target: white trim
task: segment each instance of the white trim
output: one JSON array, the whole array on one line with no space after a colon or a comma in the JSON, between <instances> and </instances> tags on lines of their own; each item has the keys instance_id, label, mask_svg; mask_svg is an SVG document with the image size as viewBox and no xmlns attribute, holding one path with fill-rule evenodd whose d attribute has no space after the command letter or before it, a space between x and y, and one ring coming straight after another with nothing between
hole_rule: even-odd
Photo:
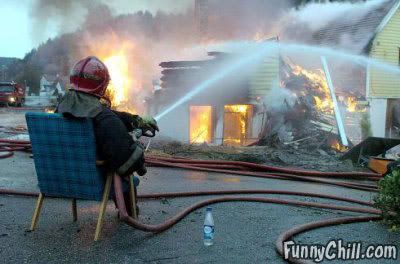
<instances>
[{"instance_id":1,"label":"white trim","mask_svg":"<svg viewBox=\"0 0 400 264\"><path fill-rule=\"evenodd\" d=\"M391 9L382 21L375 31L375 35L381 32L389 22L398 9L399 9L400 5L400 1L397 1L397 3L393 5L393 7Z\"/></svg>"}]
</instances>

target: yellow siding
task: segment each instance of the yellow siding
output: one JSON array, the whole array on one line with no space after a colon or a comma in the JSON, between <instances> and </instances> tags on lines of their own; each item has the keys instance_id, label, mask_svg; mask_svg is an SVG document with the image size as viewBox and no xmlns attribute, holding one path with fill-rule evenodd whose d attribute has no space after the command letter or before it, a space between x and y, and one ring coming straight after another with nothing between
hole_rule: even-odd
<instances>
[{"instance_id":1,"label":"yellow siding","mask_svg":"<svg viewBox=\"0 0 400 264\"><path fill-rule=\"evenodd\" d=\"M279 67L280 63L278 54L274 55L269 55L257 68L252 75L250 79L250 83L249 96L250 98L265 97L268 93L273 87L278 85L280 81L279 76Z\"/></svg>"},{"instance_id":2,"label":"yellow siding","mask_svg":"<svg viewBox=\"0 0 400 264\"><path fill-rule=\"evenodd\" d=\"M398 9L391 19L381 32L377 34L377 35L373 42L370 53L370 57L379 60L384 61L393 65L399 65L400 32L400 12ZM400 75L384 72L375 68L371 67L369 73L369 97L376 98L400 98Z\"/></svg>"}]
</instances>

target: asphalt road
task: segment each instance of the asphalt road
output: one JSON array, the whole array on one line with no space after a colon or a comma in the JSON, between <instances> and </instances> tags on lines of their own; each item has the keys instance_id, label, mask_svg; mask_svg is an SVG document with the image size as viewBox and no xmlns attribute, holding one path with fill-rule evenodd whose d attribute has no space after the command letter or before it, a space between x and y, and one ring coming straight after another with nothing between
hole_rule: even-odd
<instances>
[{"instance_id":1,"label":"asphalt road","mask_svg":"<svg viewBox=\"0 0 400 264\"><path fill-rule=\"evenodd\" d=\"M164 233L154 235L136 230L117 220L117 213L111 201L108 207L101 242L94 243L93 239L98 210L98 202L78 201L78 222L73 224L69 200L62 199L45 199L38 229L33 233L28 230L36 199L10 196L0 196L0 258L2 263L285 263L275 251L274 244L280 233L295 225L328 218L358 215L353 213L265 204L247 203L232 203L218 204L213 206L216 233L214 246L208 247L203 246L202 231L205 209L198 210ZM370 201L374 195L366 192L314 184L226 175L213 173L186 171L175 169L150 168L148 173L141 181L139 193L165 192L199 190L250 189L279 189L316 192L360 199ZM395 244L400 249L400 233L390 233L381 223L362 223L315 230L296 237L297 242L323 244L332 239L343 239L348 242L361 241L365 244ZM0 160L0 188L5 188L30 191L37 191L33 161L25 153L17 153L13 158ZM146 223L160 223L194 202L202 200L209 197L196 197L162 200L147 200L139 202L141 211L140 220ZM311 201L323 201L320 199L274 195L273 197ZM395 261L370 260L356 263L399 263Z\"/></svg>"}]
</instances>

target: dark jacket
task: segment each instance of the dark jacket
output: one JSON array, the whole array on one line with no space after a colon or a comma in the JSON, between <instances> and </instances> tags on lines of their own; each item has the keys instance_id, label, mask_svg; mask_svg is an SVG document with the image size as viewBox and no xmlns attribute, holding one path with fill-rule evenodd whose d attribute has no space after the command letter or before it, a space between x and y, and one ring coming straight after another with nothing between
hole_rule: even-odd
<instances>
[{"instance_id":1,"label":"dark jacket","mask_svg":"<svg viewBox=\"0 0 400 264\"><path fill-rule=\"evenodd\" d=\"M143 148L141 144L134 141L132 137L128 132L132 132L136 128L135 124L136 116L123 112L113 111L106 107L94 118L94 126L97 148L99 159L108 161L111 168L121 175L128 175L142 167L144 163Z\"/></svg>"},{"instance_id":2,"label":"dark jacket","mask_svg":"<svg viewBox=\"0 0 400 264\"><path fill-rule=\"evenodd\" d=\"M62 114L68 118L91 118L93 121L97 148L98 160L105 160L110 168L122 176L129 175L143 166L144 162L143 147L139 142L135 142L129 133L138 127L141 117L123 112L114 111L100 103L99 99L90 95L74 91L69 91L63 98L57 108L57 112Z\"/></svg>"}]
</instances>

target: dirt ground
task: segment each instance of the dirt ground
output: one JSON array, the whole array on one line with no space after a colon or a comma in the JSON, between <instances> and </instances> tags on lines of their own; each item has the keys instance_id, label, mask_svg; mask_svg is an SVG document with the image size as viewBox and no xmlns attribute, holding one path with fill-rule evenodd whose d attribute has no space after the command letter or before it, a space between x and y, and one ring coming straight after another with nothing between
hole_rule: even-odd
<instances>
[{"instance_id":1,"label":"dirt ground","mask_svg":"<svg viewBox=\"0 0 400 264\"><path fill-rule=\"evenodd\" d=\"M150 145L149 150L150 154L158 155L175 156L188 157L196 159L219 160L231 160L252 162L282 167L293 167L323 171L349 171L362 170L362 168L354 167L350 161L340 161L339 159L342 154L333 150L329 151L318 149L312 151L301 149L296 149L288 146L278 148L266 146L240 147L197 145L184 144L176 141L174 142L159 140L153 140Z\"/></svg>"}]
</instances>

